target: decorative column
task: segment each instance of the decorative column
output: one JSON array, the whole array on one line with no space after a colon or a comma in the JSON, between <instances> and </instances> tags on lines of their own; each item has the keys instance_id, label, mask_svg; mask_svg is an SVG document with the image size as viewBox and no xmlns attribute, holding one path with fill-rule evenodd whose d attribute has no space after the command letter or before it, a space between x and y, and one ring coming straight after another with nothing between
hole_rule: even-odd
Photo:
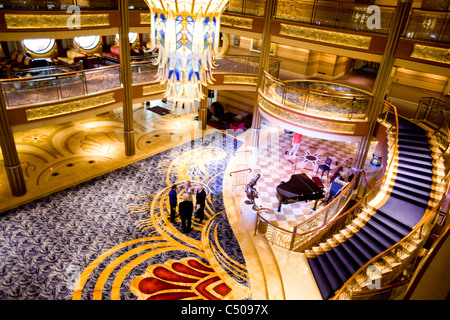
<instances>
[{"instance_id":1,"label":"decorative column","mask_svg":"<svg viewBox=\"0 0 450 320\"><path fill-rule=\"evenodd\" d=\"M2 91L0 87L0 145L2 152L6 171L12 195L17 197L25 195L27 192L24 178L15 143L13 134L8 120L5 101Z\"/></svg>"},{"instance_id":2,"label":"decorative column","mask_svg":"<svg viewBox=\"0 0 450 320\"><path fill-rule=\"evenodd\" d=\"M352 169L358 173L363 170L378 117L383 109L383 102L386 89L395 58L395 51L400 37L406 25L413 0L399 0L389 28L387 41L385 51L382 58L377 76L372 93L372 99L368 109L368 130L366 135L359 143Z\"/></svg>"},{"instance_id":3,"label":"decorative column","mask_svg":"<svg viewBox=\"0 0 450 320\"><path fill-rule=\"evenodd\" d=\"M129 30L129 19L128 0L119 0L119 11L121 14L121 24L119 28L120 42L119 40L120 52L121 79L123 86L125 95L123 105L124 133L125 152L126 156L131 156L135 155L134 123L133 114L132 91L132 74L130 62L130 44L128 36Z\"/></svg>"},{"instance_id":4,"label":"decorative column","mask_svg":"<svg viewBox=\"0 0 450 320\"><path fill-rule=\"evenodd\" d=\"M199 127L202 131L206 129L207 122L208 102L208 90L206 86L202 86L202 90L203 92L204 98L200 100L198 113L199 119Z\"/></svg>"},{"instance_id":5,"label":"decorative column","mask_svg":"<svg viewBox=\"0 0 450 320\"><path fill-rule=\"evenodd\" d=\"M262 84L264 75L264 71L267 71L269 63L270 53L271 40L270 29L272 20L275 14L276 9L277 5L277 0L266 0L265 6L264 25L262 37L260 60L258 75L257 88L257 98L258 96L258 91ZM250 143L250 147L254 148L258 148L259 144L259 139L261 123L262 117L259 108L258 97L256 102L255 102L252 120L251 134Z\"/></svg>"}]
</instances>

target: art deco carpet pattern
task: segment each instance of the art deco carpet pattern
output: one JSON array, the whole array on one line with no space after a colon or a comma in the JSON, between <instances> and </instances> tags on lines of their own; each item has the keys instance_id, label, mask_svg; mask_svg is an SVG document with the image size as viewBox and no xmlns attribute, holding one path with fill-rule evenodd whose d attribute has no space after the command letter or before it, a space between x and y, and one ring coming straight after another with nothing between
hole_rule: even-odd
<instances>
[{"instance_id":1,"label":"art deco carpet pattern","mask_svg":"<svg viewBox=\"0 0 450 320\"><path fill-rule=\"evenodd\" d=\"M217 132L150 157L99 177L6 212L0 218L0 299L76 299L119 299L126 300L149 299L205 299L210 300L233 299L251 299L251 294L248 274L242 252L229 224L224 207L222 195L222 185L223 171L233 151L237 150L238 142L234 139ZM179 184L179 196L186 180L191 180L194 187L202 184L207 192L206 216L202 223L193 220L193 231L182 234L179 217L173 225L168 219L169 210L168 193L173 182Z\"/></svg>"}]
</instances>

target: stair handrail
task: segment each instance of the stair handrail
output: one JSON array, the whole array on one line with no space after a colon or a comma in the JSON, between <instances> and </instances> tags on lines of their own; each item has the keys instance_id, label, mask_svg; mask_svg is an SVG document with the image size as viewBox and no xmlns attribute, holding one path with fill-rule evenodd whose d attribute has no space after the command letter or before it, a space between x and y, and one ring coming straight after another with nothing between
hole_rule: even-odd
<instances>
[{"instance_id":1,"label":"stair handrail","mask_svg":"<svg viewBox=\"0 0 450 320\"><path fill-rule=\"evenodd\" d=\"M373 186L369 190L361 199L349 209L336 217L327 223L306 232L298 236L307 236L310 234L316 234L310 238L309 242L301 244L301 246L296 248L296 250L301 252L321 242L325 239L338 232L345 224L356 216L356 214L351 214L355 212L355 211L359 213L359 211L363 206L367 204L369 196L373 194L377 195L379 189L389 175L390 169L393 165L394 161L394 156L397 152L398 148L398 144L397 140L398 134L398 115L396 107L387 101L384 101L383 110L380 116L380 120L386 120L388 112L394 112L395 124L390 126L394 131L395 138L393 139L392 156L383 176L375 182Z\"/></svg>"},{"instance_id":2,"label":"stair handrail","mask_svg":"<svg viewBox=\"0 0 450 320\"><path fill-rule=\"evenodd\" d=\"M401 266L407 266L415 258L416 254L424 245L430 232L436 221L439 211L445 200L450 187L449 181L450 179L450 172L444 177L445 192L442 193L443 195L437 204L430 210L428 210L419 222L410 232L394 245L377 255L364 264L358 271L351 276L335 294L330 300L335 300L346 299L351 295L352 289L359 288L361 283L372 283L371 272L374 268L369 269L370 266L375 266L379 269L385 267L384 262L389 260L394 262L399 260L399 254L401 254L403 248L407 251L416 238L421 242L414 244L413 253L408 252L409 257L401 262ZM389 276L381 279L387 284L394 280L404 269L398 266L395 268L397 272L391 272ZM379 270L379 274L383 274L383 270ZM351 288L352 284L356 287Z\"/></svg>"},{"instance_id":3,"label":"stair handrail","mask_svg":"<svg viewBox=\"0 0 450 320\"><path fill-rule=\"evenodd\" d=\"M431 230L435 223L440 210L450 189L450 169L442 180L443 189L441 198L433 203L432 208L426 210L422 218L410 232L399 241L389 248L375 256L363 265L357 272L353 274L335 294L331 299L335 300L348 298L351 294L352 290L352 286L358 287L360 283L370 279L370 272L373 268L369 271L369 266L375 266L379 268L385 267L384 261L390 260L398 261L399 255L403 249L408 249L415 240L419 240L419 243L414 244L413 253L409 252L408 256L405 260L401 261L401 265L406 266L410 263L417 253L424 245ZM404 269L398 266L395 268L396 272L391 272L389 276L381 278L386 284L395 279ZM444 117L444 122L448 131L448 124Z\"/></svg>"}]
</instances>

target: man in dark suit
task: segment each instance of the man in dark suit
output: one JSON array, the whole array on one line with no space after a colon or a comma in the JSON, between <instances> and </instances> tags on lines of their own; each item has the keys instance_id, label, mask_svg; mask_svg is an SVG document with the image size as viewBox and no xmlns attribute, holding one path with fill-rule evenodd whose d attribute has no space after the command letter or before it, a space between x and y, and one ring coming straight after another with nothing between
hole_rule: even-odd
<instances>
[{"instance_id":1,"label":"man in dark suit","mask_svg":"<svg viewBox=\"0 0 450 320\"><path fill-rule=\"evenodd\" d=\"M201 224L204 218L204 212L206 200L206 195L207 197L205 190L204 190L202 185L200 185L197 190L196 199L196 203L197 209L196 214L196 218L198 218Z\"/></svg>"},{"instance_id":2,"label":"man in dark suit","mask_svg":"<svg viewBox=\"0 0 450 320\"><path fill-rule=\"evenodd\" d=\"M173 184L169 193L170 212L170 222L175 222L175 218L177 203L177 185Z\"/></svg>"},{"instance_id":3,"label":"man in dark suit","mask_svg":"<svg viewBox=\"0 0 450 320\"><path fill-rule=\"evenodd\" d=\"M192 230L191 226L191 222L193 210L193 205L192 201L189 200L189 195L184 193L183 200L179 205L179 212L182 222L182 233L186 233Z\"/></svg>"}]
</instances>

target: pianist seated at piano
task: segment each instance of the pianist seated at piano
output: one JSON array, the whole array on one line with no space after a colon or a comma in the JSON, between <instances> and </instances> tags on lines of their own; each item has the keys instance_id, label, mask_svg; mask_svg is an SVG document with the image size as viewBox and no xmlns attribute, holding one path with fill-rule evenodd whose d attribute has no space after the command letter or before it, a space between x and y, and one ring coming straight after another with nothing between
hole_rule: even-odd
<instances>
[{"instance_id":1,"label":"pianist seated at piano","mask_svg":"<svg viewBox=\"0 0 450 320\"><path fill-rule=\"evenodd\" d=\"M278 212L280 212L282 204L286 204L295 202L300 201L306 201L315 200L315 202L313 210L315 211L317 207L318 200L325 198L325 192L323 186L317 184L305 174L301 173L302 174L296 174L291 176L290 180L286 182L282 181L276 188L277 192L277 197L279 201Z\"/></svg>"}]
</instances>

